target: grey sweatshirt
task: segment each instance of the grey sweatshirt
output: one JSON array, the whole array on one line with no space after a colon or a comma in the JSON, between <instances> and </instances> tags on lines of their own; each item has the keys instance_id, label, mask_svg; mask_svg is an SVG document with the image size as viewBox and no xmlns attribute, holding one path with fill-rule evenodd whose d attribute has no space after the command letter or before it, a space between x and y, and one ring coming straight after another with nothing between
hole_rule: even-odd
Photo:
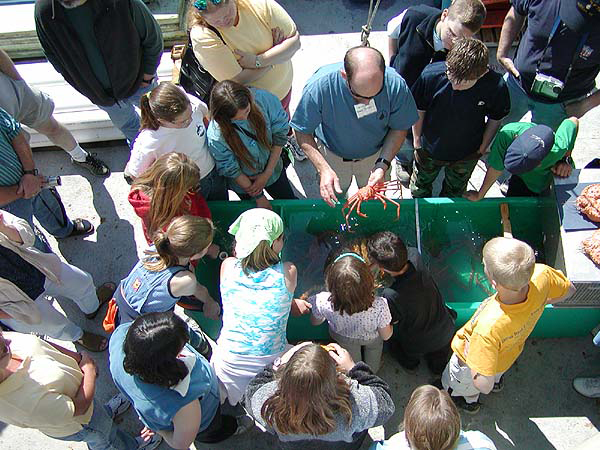
<instances>
[{"instance_id":1,"label":"grey sweatshirt","mask_svg":"<svg viewBox=\"0 0 600 450\"><path fill-rule=\"evenodd\" d=\"M355 443L363 438L369 428L384 424L395 411L395 407L386 382L372 373L371 368L362 362L358 362L348 373L348 380L350 387L350 399L352 410L352 421L348 425L342 415L336 416L338 425L334 431L326 435L314 436L309 434L291 435L281 434L267 425L261 415L261 409L264 403L268 399L276 392L278 383L274 379L274 373L271 366L267 367L251 381L246 391L245 400L246 409L267 431L278 436L282 444L295 442L304 449L315 447L320 449L329 448L330 444L337 443L334 448L347 448L343 443ZM286 448L297 446L281 445Z\"/></svg>"}]
</instances>

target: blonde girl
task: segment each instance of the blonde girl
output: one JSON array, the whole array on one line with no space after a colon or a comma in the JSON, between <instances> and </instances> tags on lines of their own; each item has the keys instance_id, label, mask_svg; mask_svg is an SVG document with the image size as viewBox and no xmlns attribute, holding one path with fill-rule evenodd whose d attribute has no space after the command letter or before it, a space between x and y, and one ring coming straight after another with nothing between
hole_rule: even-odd
<instances>
[{"instance_id":1,"label":"blonde girl","mask_svg":"<svg viewBox=\"0 0 600 450\"><path fill-rule=\"evenodd\" d=\"M198 190L200 179L200 172L198 166L186 155L179 153L169 153L160 157L144 172L136 179L127 198L137 214L142 220L143 230L148 244L152 244L152 237L155 232L163 229L170 223L173 218L184 214L199 217L211 218L211 214L205 199Z\"/></svg>"},{"instance_id":2,"label":"blonde girl","mask_svg":"<svg viewBox=\"0 0 600 450\"><path fill-rule=\"evenodd\" d=\"M132 148L130 159L125 169L125 175L134 179L138 177L146 170L162 155L173 152L185 153L200 168L200 189L207 200L227 200L227 192L225 182L215 169L215 164L207 146L205 122L208 115L208 107L194 96L186 94L183 90L169 82L161 82L156 88L142 97L140 102L141 116L141 128Z\"/></svg>"},{"instance_id":3,"label":"blonde girl","mask_svg":"<svg viewBox=\"0 0 600 450\"><path fill-rule=\"evenodd\" d=\"M249 381L266 365L272 362L287 349L286 328L297 280L296 266L289 262L282 262L279 255L283 248L284 240L282 219L274 212L260 207L243 212L229 228L229 233L235 236L235 257L226 258L221 267L220 289L223 308L223 325L212 361L222 385L223 397L227 397L232 406L239 402Z\"/></svg>"}]
</instances>

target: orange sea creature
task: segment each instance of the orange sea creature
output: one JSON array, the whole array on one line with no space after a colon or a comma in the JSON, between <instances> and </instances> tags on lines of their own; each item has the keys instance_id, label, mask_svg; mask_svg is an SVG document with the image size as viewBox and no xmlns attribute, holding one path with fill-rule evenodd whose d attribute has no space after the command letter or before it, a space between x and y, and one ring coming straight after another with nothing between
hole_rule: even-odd
<instances>
[{"instance_id":1,"label":"orange sea creature","mask_svg":"<svg viewBox=\"0 0 600 450\"><path fill-rule=\"evenodd\" d=\"M381 182L371 186L366 186L361 188L353 195L348 199L342 208L342 213L345 217L346 223L349 227L349 217L354 210L358 216L366 218L368 216L361 211L361 206L362 202L375 199L379 200L383 204L384 210L387 208L387 200L397 206L397 220L400 215L400 204L394 200L385 196L385 192L388 190L395 190L400 192L400 198L402 198L402 188L400 182L396 180L392 181ZM346 209L349 212L345 213Z\"/></svg>"}]
</instances>

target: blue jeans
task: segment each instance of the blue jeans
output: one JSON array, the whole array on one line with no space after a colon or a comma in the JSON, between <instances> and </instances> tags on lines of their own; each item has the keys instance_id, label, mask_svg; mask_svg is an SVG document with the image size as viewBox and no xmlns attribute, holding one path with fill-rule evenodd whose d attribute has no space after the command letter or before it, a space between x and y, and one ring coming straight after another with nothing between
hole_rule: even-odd
<instances>
[{"instance_id":1,"label":"blue jeans","mask_svg":"<svg viewBox=\"0 0 600 450\"><path fill-rule=\"evenodd\" d=\"M11 213L16 216L26 220L33 227L33 217L34 215L44 229L57 238L64 238L69 236L73 230L74 226L72 222L67 216L63 205L59 195L54 189L42 189L36 196L30 199L18 199L2 207L2 209ZM36 248L46 252L48 251L46 245L36 236Z\"/></svg>"},{"instance_id":2,"label":"blue jeans","mask_svg":"<svg viewBox=\"0 0 600 450\"><path fill-rule=\"evenodd\" d=\"M156 87L158 84L156 77L151 84L145 87L141 87L131 96L125 99L119 99L118 102L111 106L104 106L96 105L101 109L107 113L113 123L124 135L128 142L129 147L132 148L133 143L139 132L140 126L140 118L135 108L140 106L140 100L142 96Z\"/></svg>"},{"instance_id":3,"label":"blue jeans","mask_svg":"<svg viewBox=\"0 0 600 450\"><path fill-rule=\"evenodd\" d=\"M118 428L112 421L103 406L94 401L94 409L92 417L89 423L83 426L83 429L76 433L71 435L55 439L66 441L86 442L89 450L124 450L137 449L138 444L134 437Z\"/></svg>"},{"instance_id":4,"label":"blue jeans","mask_svg":"<svg viewBox=\"0 0 600 450\"><path fill-rule=\"evenodd\" d=\"M216 165L210 173L200 180L200 191L201 193L207 201L217 201L219 200L224 201L228 200L226 179L224 177L218 174Z\"/></svg>"},{"instance_id":5,"label":"blue jeans","mask_svg":"<svg viewBox=\"0 0 600 450\"><path fill-rule=\"evenodd\" d=\"M507 74L504 75L504 79L507 83L509 91L511 104L511 110L509 114L503 121L504 124L520 121L527 112L532 112L531 122L537 124L544 124L555 130L567 116L565 109L565 103L546 103L540 102L528 96L514 76Z\"/></svg>"}]
</instances>

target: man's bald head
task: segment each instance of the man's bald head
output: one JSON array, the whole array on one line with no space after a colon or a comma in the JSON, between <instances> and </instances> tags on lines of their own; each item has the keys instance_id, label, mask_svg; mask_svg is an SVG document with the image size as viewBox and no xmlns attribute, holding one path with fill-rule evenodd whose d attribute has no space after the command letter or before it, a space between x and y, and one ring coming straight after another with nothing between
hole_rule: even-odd
<instances>
[{"instance_id":1,"label":"man's bald head","mask_svg":"<svg viewBox=\"0 0 600 450\"><path fill-rule=\"evenodd\" d=\"M346 53L344 59L344 67L348 80L352 80L355 75L360 76L363 71L371 74L374 72L379 72L383 74L385 70L385 61L383 55L376 49L370 47L360 46L349 49Z\"/></svg>"},{"instance_id":2,"label":"man's bald head","mask_svg":"<svg viewBox=\"0 0 600 450\"><path fill-rule=\"evenodd\" d=\"M366 103L383 89L384 82L385 62L383 56L378 50L368 47L361 46L349 49L346 53L344 60L344 69L341 74L347 81L349 89L356 101L360 103Z\"/></svg>"}]
</instances>

